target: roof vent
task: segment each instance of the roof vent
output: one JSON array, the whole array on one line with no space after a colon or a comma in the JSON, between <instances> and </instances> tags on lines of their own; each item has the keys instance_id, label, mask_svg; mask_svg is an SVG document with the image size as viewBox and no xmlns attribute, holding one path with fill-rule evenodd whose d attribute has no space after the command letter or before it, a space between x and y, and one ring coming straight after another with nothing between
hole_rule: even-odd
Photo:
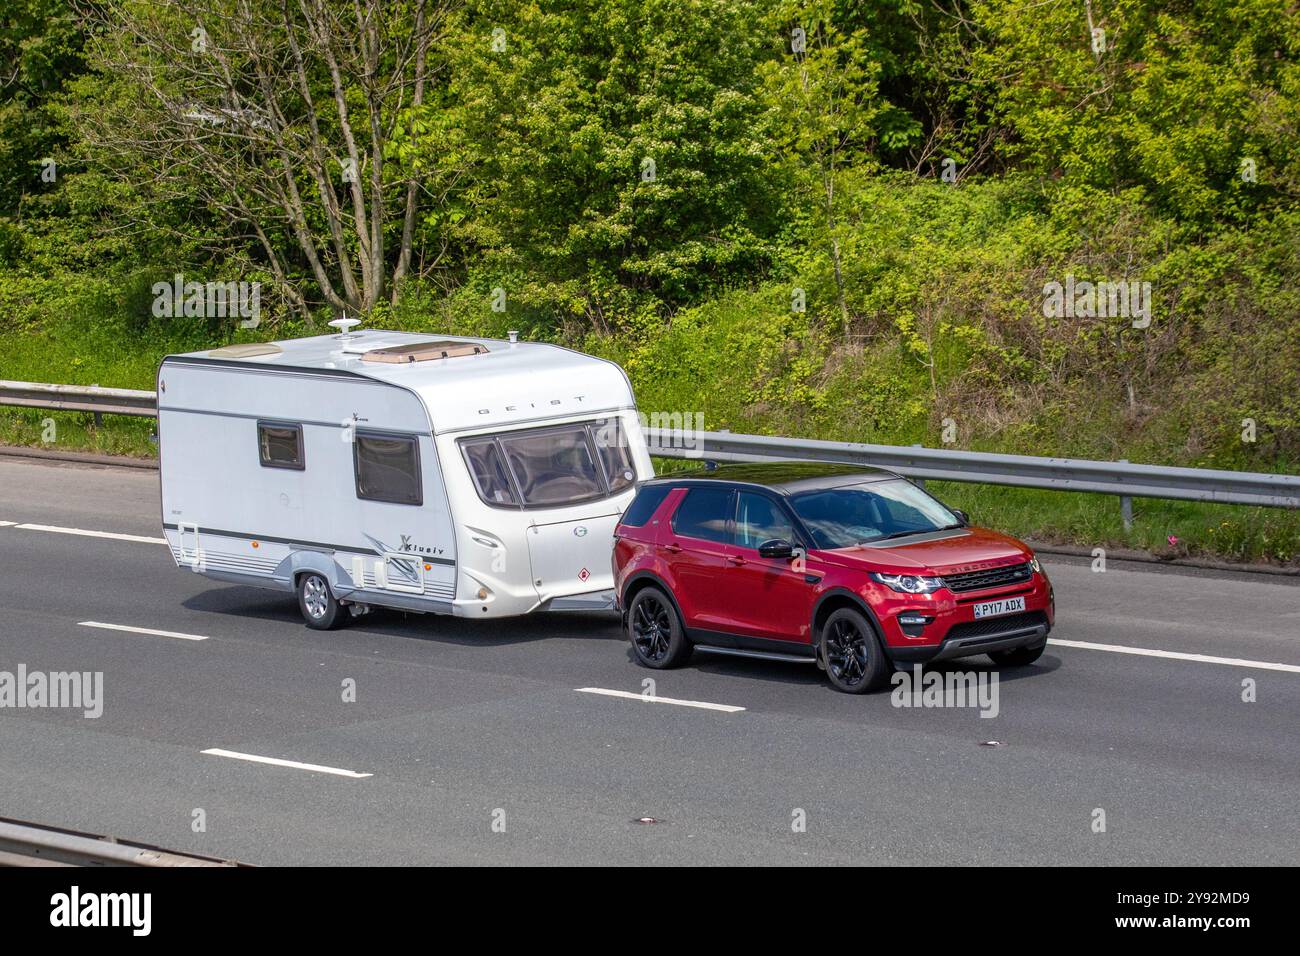
<instances>
[{"instance_id":1,"label":"roof vent","mask_svg":"<svg viewBox=\"0 0 1300 956\"><path fill-rule=\"evenodd\" d=\"M518 343L518 339L519 333L517 330L509 330L507 334L508 336L508 341L512 344Z\"/></svg>"},{"instance_id":2,"label":"roof vent","mask_svg":"<svg viewBox=\"0 0 1300 956\"><path fill-rule=\"evenodd\" d=\"M362 354L362 361L375 363L398 364L405 364L481 354L489 351L484 345L472 342L443 341L418 342L373 349Z\"/></svg>"},{"instance_id":3,"label":"roof vent","mask_svg":"<svg viewBox=\"0 0 1300 956\"><path fill-rule=\"evenodd\" d=\"M209 357L224 358L235 358L239 359L278 354L282 352L281 347L273 343L238 343L217 348L208 352Z\"/></svg>"}]
</instances>

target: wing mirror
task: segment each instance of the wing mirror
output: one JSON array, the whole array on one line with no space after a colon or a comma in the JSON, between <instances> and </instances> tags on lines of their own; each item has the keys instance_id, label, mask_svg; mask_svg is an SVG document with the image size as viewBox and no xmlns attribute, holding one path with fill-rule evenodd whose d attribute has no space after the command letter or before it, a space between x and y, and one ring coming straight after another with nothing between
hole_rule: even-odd
<instances>
[{"instance_id":1,"label":"wing mirror","mask_svg":"<svg viewBox=\"0 0 1300 956\"><path fill-rule=\"evenodd\" d=\"M791 542L779 539L773 539L760 544L758 550L759 556L768 559L787 559L793 556L793 546Z\"/></svg>"},{"instance_id":2,"label":"wing mirror","mask_svg":"<svg viewBox=\"0 0 1300 956\"><path fill-rule=\"evenodd\" d=\"M958 519L962 526L966 527L970 525L970 520L968 515L965 511L957 509L953 509L953 513Z\"/></svg>"}]
</instances>

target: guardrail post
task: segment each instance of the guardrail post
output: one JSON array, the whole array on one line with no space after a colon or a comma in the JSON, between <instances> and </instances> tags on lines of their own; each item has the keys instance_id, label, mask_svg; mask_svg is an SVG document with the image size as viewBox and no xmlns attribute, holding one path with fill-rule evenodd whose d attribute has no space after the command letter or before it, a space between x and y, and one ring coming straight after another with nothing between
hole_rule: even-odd
<instances>
[{"instance_id":1,"label":"guardrail post","mask_svg":"<svg viewBox=\"0 0 1300 956\"><path fill-rule=\"evenodd\" d=\"M1122 523L1125 531L1131 531L1133 526L1132 497L1127 495L1121 495L1120 498ZM1117 461L1124 464L1128 464L1128 459L1121 458Z\"/></svg>"},{"instance_id":2,"label":"guardrail post","mask_svg":"<svg viewBox=\"0 0 1300 956\"><path fill-rule=\"evenodd\" d=\"M925 489L926 485L925 479L921 478L912 478L912 482L920 488ZM910 447L917 448L922 448L924 447L922 443L915 443Z\"/></svg>"}]
</instances>

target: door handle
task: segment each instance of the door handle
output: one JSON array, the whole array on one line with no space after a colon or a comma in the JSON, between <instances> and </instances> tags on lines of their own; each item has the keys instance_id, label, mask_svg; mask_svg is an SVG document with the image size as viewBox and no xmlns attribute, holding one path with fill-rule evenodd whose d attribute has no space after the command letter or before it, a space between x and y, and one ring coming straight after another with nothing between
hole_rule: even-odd
<instances>
[{"instance_id":1,"label":"door handle","mask_svg":"<svg viewBox=\"0 0 1300 956\"><path fill-rule=\"evenodd\" d=\"M726 559L729 563L735 566L741 566L747 563L743 557L737 556L728 556Z\"/></svg>"},{"instance_id":2,"label":"door handle","mask_svg":"<svg viewBox=\"0 0 1300 956\"><path fill-rule=\"evenodd\" d=\"M672 554L676 554L681 552L682 548L675 543L661 546L662 550Z\"/></svg>"}]
</instances>

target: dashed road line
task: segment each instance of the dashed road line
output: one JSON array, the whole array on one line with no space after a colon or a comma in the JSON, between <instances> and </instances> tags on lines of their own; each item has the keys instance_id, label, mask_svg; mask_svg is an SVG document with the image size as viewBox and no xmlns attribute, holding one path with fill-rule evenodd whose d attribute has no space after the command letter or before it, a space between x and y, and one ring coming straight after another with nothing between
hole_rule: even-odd
<instances>
[{"instance_id":1,"label":"dashed road line","mask_svg":"<svg viewBox=\"0 0 1300 956\"><path fill-rule=\"evenodd\" d=\"M135 633L194 641L201 641L208 640L208 637L199 635L140 627L92 621L77 622L80 626Z\"/></svg>"},{"instance_id":2,"label":"dashed road line","mask_svg":"<svg viewBox=\"0 0 1300 956\"><path fill-rule=\"evenodd\" d=\"M358 779L372 777L372 774L277 758L236 752L218 748L210 748L200 752L204 754L225 757L250 762Z\"/></svg>"},{"instance_id":3,"label":"dashed road line","mask_svg":"<svg viewBox=\"0 0 1300 956\"><path fill-rule=\"evenodd\" d=\"M588 687L574 689L580 693L586 693L639 701L649 703L668 704L730 713L744 712L744 707L707 702L684 700L639 694L625 691L599 688Z\"/></svg>"},{"instance_id":4,"label":"dashed road line","mask_svg":"<svg viewBox=\"0 0 1300 956\"><path fill-rule=\"evenodd\" d=\"M165 538L73 528L26 523L0 522L0 526L11 526L19 529L64 534L151 544L168 544Z\"/></svg>"},{"instance_id":5,"label":"dashed road line","mask_svg":"<svg viewBox=\"0 0 1300 956\"><path fill-rule=\"evenodd\" d=\"M1285 664L1171 651L1057 639L1048 639L1048 645L1135 655L1250 668L1300 673L1300 665Z\"/></svg>"}]
</instances>

